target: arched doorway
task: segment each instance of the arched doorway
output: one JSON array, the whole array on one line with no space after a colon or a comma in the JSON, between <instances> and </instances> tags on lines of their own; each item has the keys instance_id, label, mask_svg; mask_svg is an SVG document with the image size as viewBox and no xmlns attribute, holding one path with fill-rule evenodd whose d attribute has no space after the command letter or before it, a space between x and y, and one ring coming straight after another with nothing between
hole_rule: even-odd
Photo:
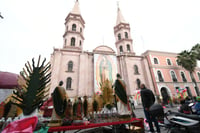
<instances>
[{"instance_id":1,"label":"arched doorway","mask_svg":"<svg viewBox=\"0 0 200 133\"><path fill-rule=\"evenodd\" d=\"M165 105L168 104L168 101L170 97L168 91L166 87L162 87L161 89L161 93L163 101L164 106Z\"/></svg>"}]
</instances>

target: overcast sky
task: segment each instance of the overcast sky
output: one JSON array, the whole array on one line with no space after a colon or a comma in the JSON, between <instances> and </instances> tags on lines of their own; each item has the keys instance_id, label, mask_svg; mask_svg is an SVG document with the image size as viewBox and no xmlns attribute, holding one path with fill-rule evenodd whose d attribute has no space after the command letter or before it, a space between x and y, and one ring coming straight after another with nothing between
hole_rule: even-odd
<instances>
[{"instance_id":1,"label":"overcast sky","mask_svg":"<svg viewBox=\"0 0 200 133\"><path fill-rule=\"evenodd\" d=\"M131 27L131 36L133 40L133 48L135 53L139 55L147 50L152 50L172 52L178 53L184 50L188 50L197 43L200 43L200 0L79 0L81 14L86 23L84 34L85 39L84 44L84 50L92 51L95 48L100 45L107 45L115 50L115 41L113 28L116 24L117 8L117 1L119 1L119 6L124 17ZM0 0L0 11L4 19L0 19L0 71L5 71L19 73L22 69L27 61L31 61L33 57L37 59L40 53L43 59L45 57L49 62L50 55L53 51L53 47L58 48L62 48L63 44L63 36L65 28L64 23L66 17L73 7L76 0Z\"/></svg>"}]
</instances>

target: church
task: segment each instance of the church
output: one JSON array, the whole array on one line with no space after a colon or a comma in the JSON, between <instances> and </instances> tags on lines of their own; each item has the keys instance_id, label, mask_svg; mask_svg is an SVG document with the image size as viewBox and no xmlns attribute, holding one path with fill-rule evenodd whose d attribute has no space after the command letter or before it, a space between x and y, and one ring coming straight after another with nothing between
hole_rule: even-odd
<instances>
[{"instance_id":1,"label":"church","mask_svg":"<svg viewBox=\"0 0 200 133\"><path fill-rule=\"evenodd\" d=\"M91 96L95 93L101 93L100 86L105 80L109 80L113 84L116 78L116 74L119 73L126 84L127 94L130 95L135 95L139 89L140 84L143 83L157 95L161 95L161 89L170 96L177 95L177 89L186 88L188 95L196 95L195 89L188 72L179 66L175 63L177 54L173 53L152 51L147 51L139 56L135 54L133 46L133 39L130 34L131 26L124 18L119 7L118 6L117 14L116 23L113 27L113 32L115 37L115 41L116 51L115 51L110 47L105 45L101 45L97 47L91 52L83 51L85 37L84 39L85 20L81 15L79 7L79 3L80 2L76 1L74 6L70 13L67 16L65 20L65 31L63 37L63 48L54 48L53 52L50 59L51 64L52 68L51 93L61 80L64 82L64 86L66 90L69 97L84 96ZM198 68L194 74L196 77L198 83L200 80L200 72ZM183 75L186 80L182 81ZM173 80L174 78L178 79L174 82ZM170 62L172 64L167 64Z\"/></svg>"}]
</instances>

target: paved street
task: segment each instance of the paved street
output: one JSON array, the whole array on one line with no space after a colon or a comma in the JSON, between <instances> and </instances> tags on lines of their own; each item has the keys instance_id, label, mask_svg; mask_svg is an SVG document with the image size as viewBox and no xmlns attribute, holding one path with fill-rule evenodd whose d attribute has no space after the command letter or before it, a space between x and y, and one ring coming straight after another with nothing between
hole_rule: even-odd
<instances>
[{"instance_id":1,"label":"paved street","mask_svg":"<svg viewBox=\"0 0 200 133\"><path fill-rule=\"evenodd\" d=\"M134 111L137 118L145 118L144 115L144 113L142 105L138 105L137 107L136 105L136 109ZM164 109L165 112L169 110L177 112L177 105L172 108L170 107ZM161 133L167 133L167 129L166 131L162 126L161 128ZM147 133L147 131L144 132Z\"/></svg>"}]
</instances>

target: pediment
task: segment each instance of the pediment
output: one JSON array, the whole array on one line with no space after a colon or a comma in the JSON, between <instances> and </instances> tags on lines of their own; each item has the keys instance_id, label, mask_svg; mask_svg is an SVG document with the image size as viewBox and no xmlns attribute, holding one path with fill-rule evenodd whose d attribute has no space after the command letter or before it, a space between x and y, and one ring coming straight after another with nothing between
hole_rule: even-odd
<instances>
[{"instance_id":1,"label":"pediment","mask_svg":"<svg viewBox=\"0 0 200 133\"><path fill-rule=\"evenodd\" d=\"M113 49L107 46L103 45L97 47L92 51L95 53L103 53L114 54L115 52Z\"/></svg>"}]
</instances>

